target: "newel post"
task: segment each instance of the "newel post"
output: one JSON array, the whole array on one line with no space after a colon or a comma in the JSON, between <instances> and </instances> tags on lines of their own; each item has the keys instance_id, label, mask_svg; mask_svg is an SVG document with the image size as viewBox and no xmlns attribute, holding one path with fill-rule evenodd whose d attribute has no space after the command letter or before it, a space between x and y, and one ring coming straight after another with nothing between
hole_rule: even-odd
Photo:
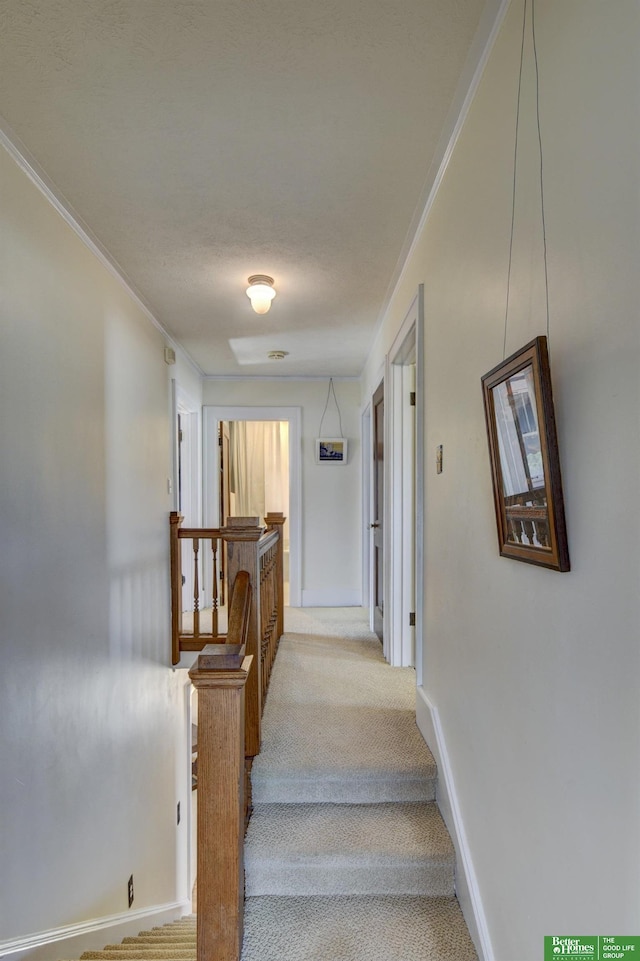
<instances>
[{"instance_id":1,"label":"newel post","mask_svg":"<svg viewBox=\"0 0 640 961\"><path fill-rule=\"evenodd\" d=\"M257 517L230 517L221 532L223 538L227 545L227 558L228 568L227 583L232 586L238 572L242 570L248 571L253 590L246 644L246 653L254 657L253 667L247 684L246 702L245 752L247 757L253 757L260 753L261 737L262 697L260 582L260 573L258 551L258 543L264 531Z\"/></svg>"},{"instance_id":2,"label":"newel post","mask_svg":"<svg viewBox=\"0 0 640 961\"><path fill-rule=\"evenodd\" d=\"M172 649L172 664L177 664L180 660L180 644L179 639L182 604L182 580L181 557L181 547L178 533L184 517L179 513L172 510L170 514L170 560L171 582L171 627Z\"/></svg>"},{"instance_id":3,"label":"newel post","mask_svg":"<svg viewBox=\"0 0 640 961\"><path fill-rule=\"evenodd\" d=\"M276 573L277 601L277 619L276 626L277 630L276 637L279 640L284 631L284 550L283 531L286 518L282 512L270 512L265 517L265 522L269 529L279 528L279 535L277 553L277 569Z\"/></svg>"},{"instance_id":4,"label":"newel post","mask_svg":"<svg viewBox=\"0 0 640 961\"><path fill-rule=\"evenodd\" d=\"M197 961L240 961L243 933L244 878L243 850L244 832L244 734L245 688L253 659L239 645L207 645L198 659L197 667L189 673L198 694L198 749L197 876L198 882Z\"/></svg>"}]
</instances>

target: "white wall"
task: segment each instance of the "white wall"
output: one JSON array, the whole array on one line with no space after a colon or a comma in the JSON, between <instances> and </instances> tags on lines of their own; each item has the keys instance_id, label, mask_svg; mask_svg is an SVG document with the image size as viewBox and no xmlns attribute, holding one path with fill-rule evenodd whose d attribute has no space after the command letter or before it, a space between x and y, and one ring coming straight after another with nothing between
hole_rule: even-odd
<instances>
[{"instance_id":1,"label":"white wall","mask_svg":"<svg viewBox=\"0 0 640 961\"><path fill-rule=\"evenodd\" d=\"M162 335L2 149L0 156L2 207L0 270L2 345L0 352L1 519L0 586L2 668L0 672L0 811L0 952L21 948L31 957L69 956L113 938L113 931L87 936L65 946L38 947L54 930L100 919L127 917L158 911L178 914L188 906L186 819L176 827L176 803L189 804L185 675L169 670L168 515L171 506L166 481L171 472L169 368L164 364ZM127 911L127 879L134 874L135 906Z\"/></svg>"},{"instance_id":2,"label":"white wall","mask_svg":"<svg viewBox=\"0 0 640 961\"><path fill-rule=\"evenodd\" d=\"M315 444L327 396L328 380L226 379L207 378L203 384L204 405L301 407L302 414L302 606L357 605L361 603L360 546L360 477L359 406L360 390L358 381L336 380L334 385L342 420L342 431L349 440L348 463L343 466L316 465L315 460ZM323 424L323 436L339 436L339 426L335 403L332 395Z\"/></svg>"},{"instance_id":3,"label":"white wall","mask_svg":"<svg viewBox=\"0 0 640 961\"><path fill-rule=\"evenodd\" d=\"M639 134L637 52L640 47L639 10L635 0L605 4L595 0L539 0L536 4L551 314L551 359L572 571L560 574L498 557L480 377L501 360L511 207L514 126L523 3L513 0L434 205L397 290L364 377L368 390L419 283L425 283L426 365L426 481L424 691L442 726L443 740L488 927L488 956L501 961L538 961L546 934L636 934L640 928L640 595L639 464L640 274ZM531 47L524 78L508 354L546 330ZM435 476L436 445L444 445L444 474Z\"/></svg>"}]
</instances>

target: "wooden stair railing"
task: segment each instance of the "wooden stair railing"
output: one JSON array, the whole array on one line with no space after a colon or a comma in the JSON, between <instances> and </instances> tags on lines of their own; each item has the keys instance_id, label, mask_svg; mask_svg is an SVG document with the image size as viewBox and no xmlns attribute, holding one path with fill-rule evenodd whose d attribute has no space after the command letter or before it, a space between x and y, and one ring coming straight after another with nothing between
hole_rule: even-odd
<instances>
[{"instance_id":1,"label":"wooden stair railing","mask_svg":"<svg viewBox=\"0 0 640 961\"><path fill-rule=\"evenodd\" d=\"M245 753L245 691L254 658L246 654L245 645L250 619L252 588L248 572L239 571L234 581L230 605L227 643L208 644L199 655L197 665L189 674L198 694L198 761L197 868L198 888L197 961L239 961L242 947L244 894L244 839L246 812Z\"/></svg>"},{"instance_id":2,"label":"wooden stair railing","mask_svg":"<svg viewBox=\"0 0 640 961\"><path fill-rule=\"evenodd\" d=\"M182 528L183 517L177 512L171 512L170 517L171 602L172 620L172 664L179 663L182 652L202 650L206 644L211 643L219 636L219 560L222 544L222 531L218 528ZM192 631L183 631L183 584L182 543L191 540L193 572ZM205 552L211 554L211 631L201 631L200 595L201 587L201 567Z\"/></svg>"},{"instance_id":3,"label":"wooden stair railing","mask_svg":"<svg viewBox=\"0 0 640 961\"><path fill-rule=\"evenodd\" d=\"M246 700L246 755L251 758L259 753L261 740L261 717L277 646L283 630L284 602L283 577L283 526L286 518L280 513L266 514L267 528L260 526L258 517L230 517L225 528L182 528L182 516L174 511L170 517L172 626L172 664L178 664L184 651L200 651L208 644L226 640L218 631L219 569L218 561L223 541L227 548L227 598L233 593L228 589L240 571L247 571L253 591L249 614L246 642L247 654L254 656L254 667L247 683ZM190 540L193 557L193 632L183 631L182 600L182 544ZM200 591L200 559L211 554L212 627L210 632L201 630Z\"/></svg>"},{"instance_id":4,"label":"wooden stair railing","mask_svg":"<svg viewBox=\"0 0 640 961\"><path fill-rule=\"evenodd\" d=\"M242 949L244 894L244 835L251 805L250 772L253 759L260 749L261 716L274 658L283 628L283 514L269 514L266 532L255 518L231 518L223 530L186 530L184 536L192 539L196 566L200 540L216 538L227 543L227 577L230 584L227 635L203 647L190 677L198 693L198 817L197 866L198 888L197 961L239 961ZM181 625L181 576L180 515L171 515L172 627L175 654L192 647L182 647ZM194 607L194 634L199 632L197 597ZM203 645L201 632L186 643Z\"/></svg>"}]
</instances>

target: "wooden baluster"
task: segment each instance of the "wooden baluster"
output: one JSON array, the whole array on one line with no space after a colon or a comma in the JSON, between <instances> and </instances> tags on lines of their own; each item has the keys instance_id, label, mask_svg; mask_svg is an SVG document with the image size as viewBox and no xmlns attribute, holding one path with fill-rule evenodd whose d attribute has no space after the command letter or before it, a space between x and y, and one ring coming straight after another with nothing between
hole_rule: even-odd
<instances>
[{"instance_id":1,"label":"wooden baluster","mask_svg":"<svg viewBox=\"0 0 640 961\"><path fill-rule=\"evenodd\" d=\"M550 547L548 519L541 519L536 522L536 530L538 539L541 546L546 548Z\"/></svg>"},{"instance_id":2,"label":"wooden baluster","mask_svg":"<svg viewBox=\"0 0 640 961\"><path fill-rule=\"evenodd\" d=\"M270 529L278 528L279 536L276 551L275 589L276 593L276 611L277 617L275 631L276 636L275 640L276 648L284 629L284 543L283 532L286 519L282 512L269 512L265 518L265 522Z\"/></svg>"},{"instance_id":3,"label":"wooden baluster","mask_svg":"<svg viewBox=\"0 0 640 961\"><path fill-rule=\"evenodd\" d=\"M212 628L211 632L213 637L219 636L218 615L218 591L219 587L218 580L217 554L218 546L218 542L217 538L212 538L211 542L212 550L212 564L213 568L212 581Z\"/></svg>"},{"instance_id":4,"label":"wooden baluster","mask_svg":"<svg viewBox=\"0 0 640 961\"><path fill-rule=\"evenodd\" d=\"M268 646L268 639L267 630L269 610L268 610L267 581L267 555L261 555L261 581L260 585L261 597L261 645L262 667L262 710L264 710L265 697L269 681Z\"/></svg>"},{"instance_id":5,"label":"wooden baluster","mask_svg":"<svg viewBox=\"0 0 640 961\"><path fill-rule=\"evenodd\" d=\"M194 640L198 640L200 636L200 622L199 599L199 577L198 564L199 538L195 537L192 539L194 558L194 600L193 623L193 632Z\"/></svg>"},{"instance_id":6,"label":"wooden baluster","mask_svg":"<svg viewBox=\"0 0 640 961\"><path fill-rule=\"evenodd\" d=\"M270 681L273 659L274 615L275 602L274 591L274 573L275 549L271 548L268 553L266 559L266 606L267 614L265 628L265 632L267 644L267 676L266 687L267 689Z\"/></svg>"},{"instance_id":7,"label":"wooden baluster","mask_svg":"<svg viewBox=\"0 0 640 961\"><path fill-rule=\"evenodd\" d=\"M510 534L508 538L512 543L520 543L520 525L518 521L511 517L507 516L507 521Z\"/></svg>"},{"instance_id":8,"label":"wooden baluster","mask_svg":"<svg viewBox=\"0 0 640 961\"><path fill-rule=\"evenodd\" d=\"M172 664L177 664L180 659L180 644L179 637L181 629L182 612L182 580L181 547L178 532L183 520L182 515L175 511L170 513L170 554L171 576L171 626L172 648Z\"/></svg>"}]
</instances>

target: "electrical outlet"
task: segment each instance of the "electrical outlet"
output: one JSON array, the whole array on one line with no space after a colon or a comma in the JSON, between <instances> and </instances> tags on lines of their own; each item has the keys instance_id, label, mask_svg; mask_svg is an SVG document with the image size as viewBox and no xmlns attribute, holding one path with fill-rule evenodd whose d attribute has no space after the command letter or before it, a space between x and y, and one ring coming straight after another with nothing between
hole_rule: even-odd
<instances>
[{"instance_id":1,"label":"electrical outlet","mask_svg":"<svg viewBox=\"0 0 640 961\"><path fill-rule=\"evenodd\" d=\"M131 875L128 881L128 905L130 909L132 905L134 900L134 884L133 875Z\"/></svg>"},{"instance_id":2,"label":"electrical outlet","mask_svg":"<svg viewBox=\"0 0 640 961\"><path fill-rule=\"evenodd\" d=\"M181 817L180 802L178 802L177 805L177 825L181 824L180 823Z\"/></svg>"}]
</instances>

